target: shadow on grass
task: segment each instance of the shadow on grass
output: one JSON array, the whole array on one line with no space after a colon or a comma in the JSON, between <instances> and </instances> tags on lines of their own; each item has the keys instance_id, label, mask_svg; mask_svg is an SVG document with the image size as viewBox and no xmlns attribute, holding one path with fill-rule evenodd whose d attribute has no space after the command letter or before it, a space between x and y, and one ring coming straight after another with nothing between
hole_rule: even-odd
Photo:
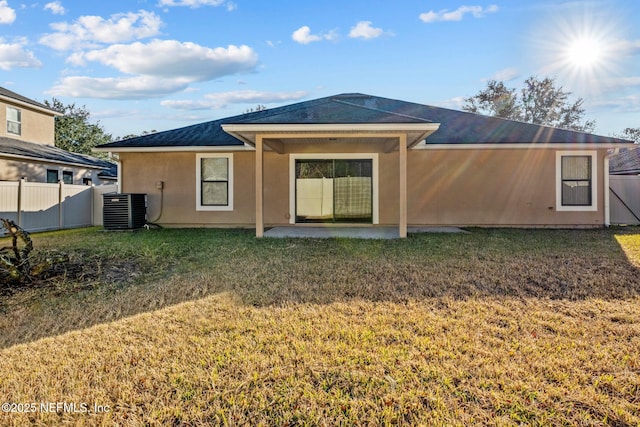
<instances>
[{"instance_id":1,"label":"shadow on grass","mask_svg":"<svg viewBox=\"0 0 640 427\"><path fill-rule=\"evenodd\" d=\"M66 279L47 288L24 291L2 299L0 307L0 348L99 324L224 292L233 294L239 303L261 307L295 304L327 304L355 300L395 302L399 303L435 298L530 298L571 300L598 299L626 299L640 296L640 254L633 247L640 247L640 228L601 230L545 230L473 229L471 234L415 234L404 240L306 239L255 239L252 230L155 230L136 233L105 233L94 229L75 233L51 233L33 238L37 244L69 251L85 262L86 270L99 270L75 280Z\"/></svg>"}]
</instances>

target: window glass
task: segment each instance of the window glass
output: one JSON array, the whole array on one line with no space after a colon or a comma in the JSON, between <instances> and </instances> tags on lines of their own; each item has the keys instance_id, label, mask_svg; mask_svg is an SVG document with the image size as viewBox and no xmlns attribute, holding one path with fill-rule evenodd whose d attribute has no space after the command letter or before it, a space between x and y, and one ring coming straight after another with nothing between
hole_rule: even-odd
<instances>
[{"instance_id":1,"label":"window glass","mask_svg":"<svg viewBox=\"0 0 640 427\"><path fill-rule=\"evenodd\" d=\"M205 207L231 207L230 192L230 158L226 156L222 156L200 157L200 196L199 205Z\"/></svg>"},{"instance_id":2,"label":"window glass","mask_svg":"<svg viewBox=\"0 0 640 427\"><path fill-rule=\"evenodd\" d=\"M591 156L562 156L562 205L567 206L589 206L592 204L591 175Z\"/></svg>"},{"instance_id":3,"label":"window glass","mask_svg":"<svg viewBox=\"0 0 640 427\"><path fill-rule=\"evenodd\" d=\"M202 181L226 181L228 178L228 158L202 158Z\"/></svg>"},{"instance_id":4,"label":"window glass","mask_svg":"<svg viewBox=\"0 0 640 427\"><path fill-rule=\"evenodd\" d=\"M7 119L7 132L10 133L20 135L21 133L21 110L11 107L7 107L6 113Z\"/></svg>"},{"instance_id":5,"label":"window glass","mask_svg":"<svg viewBox=\"0 0 640 427\"><path fill-rule=\"evenodd\" d=\"M63 171L63 183L68 184L73 184L73 173L70 171Z\"/></svg>"},{"instance_id":6,"label":"window glass","mask_svg":"<svg viewBox=\"0 0 640 427\"><path fill-rule=\"evenodd\" d=\"M50 183L58 183L58 171L56 170L47 170L47 177L46 175L47 181L45 182Z\"/></svg>"},{"instance_id":7,"label":"window glass","mask_svg":"<svg viewBox=\"0 0 640 427\"><path fill-rule=\"evenodd\" d=\"M203 182L202 187L202 205L228 205L228 187L227 182Z\"/></svg>"}]
</instances>

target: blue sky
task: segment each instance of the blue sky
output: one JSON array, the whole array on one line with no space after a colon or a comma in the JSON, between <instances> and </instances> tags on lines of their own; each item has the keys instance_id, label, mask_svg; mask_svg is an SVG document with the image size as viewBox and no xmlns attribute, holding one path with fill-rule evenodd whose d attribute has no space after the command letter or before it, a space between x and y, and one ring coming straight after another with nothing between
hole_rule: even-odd
<instances>
[{"instance_id":1,"label":"blue sky","mask_svg":"<svg viewBox=\"0 0 640 427\"><path fill-rule=\"evenodd\" d=\"M483 89L490 78L519 89L527 76L552 77L566 90L584 99L588 118L597 120L596 133L604 135L619 133L626 127L640 127L640 0L563 1L559 0L520 1L352 0L296 1L284 0L139 0L22 2L13 0L0 0L0 86L40 101L55 97L68 104L84 105L113 137L174 128L238 114L260 104L270 107L346 92L359 92L460 110L465 98Z\"/></svg>"}]
</instances>

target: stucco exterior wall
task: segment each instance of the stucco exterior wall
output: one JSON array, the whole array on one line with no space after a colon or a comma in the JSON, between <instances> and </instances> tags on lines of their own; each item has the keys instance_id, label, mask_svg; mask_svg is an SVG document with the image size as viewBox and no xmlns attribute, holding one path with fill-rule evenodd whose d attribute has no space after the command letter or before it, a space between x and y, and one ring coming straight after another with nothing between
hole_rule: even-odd
<instances>
[{"instance_id":1,"label":"stucco exterior wall","mask_svg":"<svg viewBox=\"0 0 640 427\"><path fill-rule=\"evenodd\" d=\"M560 212L556 210L556 150L494 149L490 150L412 150L408 152L408 225L510 226L602 226L604 221L604 203L603 196L604 180L603 161L607 150L598 150L596 183L598 189L597 212ZM234 170L234 211L196 211L196 152L156 153L120 153L123 192L148 194L148 219L166 226L181 226L185 227L216 226L255 227L255 153L251 151L233 152ZM347 143L328 143L323 144L286 144L284 154L267 151L264 156L264 218L266 226L289 225L290 217L289 194L290 182L289 162L291 153L342 153L349 152L378 153L379 203L379 225L397 225L399 220L399 152L384 153L382 144L361 142ZM156 187L157 181L163 181L163 191Z\"/></svg>"},{"instance_id":2,"label":"stucco exterior wall","mask_svg":"<svg viewBox=\"0 0 640 427\"><path fill-rule=\"evenodd\" d=\"M46 182L46 171L49 169L58 171L59 179L62 179L62 171L71 171L73 174L73 184L79 185L83 184L83 179L87 178L91 179L93 185L112 184L111 180L102 180L98 177L101 170L84 168L73 166L61 166L63 165L34 161L20 161L0 158L0 180L9 181L15 181L23 178L31 182Z\"/></svg>"},{"instance_id":3,"label":"stucco exterior wall","mask_svg":"<svg viewBox=\"0 0 640 427\"><path fill-rule=\"evenodd\" d=\"M44 113L35 109L32 109L22 104L15 104L5 100L0 100L0 136L8 137L30 142L39 143L49 145L54 145L55 139L55 124L53 115ZM18 108L21 112L21 134L19 135L7 132L7 106Z\"/></svg>"},{"instance_id":4,"label":"stucco exterior wall","mask_svg":"<svg viewBox=\"0 0 640 427\"><path fill-rule=\"evenodd\" d=\"M149 220L167 226L201 227L218 225L225 226L255 226L255 173L254 152L233 152L234 186L233 190L234 202L234 211L196 211L197 196L196 189L196 152L179 152L175 153L120 153L122 189L123 193L147 193L147 215ZM156 185L159 181L163 182L163 190L158 189Z\"/></svg>"},{"instance_id":5,"label":"stucco exterior wall","mask_svg":"<svg viewBox=\"0 0 640 427\"><path fill-rule=\"evenodd\" d=\"M597 211L581 212L556 210L556 149L468 150L425 150L409 152L408 167L408 224L420 225L537 226L602 226L604 221L604 200L603 196L604 180L603 164L606 150L599 150L597 157L597 176L595 180L598 190Z\"/></svg>"}]
</instances>

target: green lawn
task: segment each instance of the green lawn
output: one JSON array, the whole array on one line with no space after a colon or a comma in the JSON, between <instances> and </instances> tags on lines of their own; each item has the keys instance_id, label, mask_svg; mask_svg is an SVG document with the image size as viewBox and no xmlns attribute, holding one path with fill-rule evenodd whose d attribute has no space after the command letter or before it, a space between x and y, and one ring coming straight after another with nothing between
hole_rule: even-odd
<instances>
[{"instance_id":1,"label":"green lawn","mask_svg":"<svg viewBox=\"0 0 640 427\"><path fill-rule=\"evenodd\" d=\"M0 424L173 425L471 425L640 425L640 228L600 230L510 230L472 229L470 234L416 234L405 240L372 240L255 239L248 230L158 230L116 233L87 229L33 235L36 250L58 249L69 254L71 261L65 274L0 298L0 393L8 403L76 403L79 412L0 413Z\"/></svg>"}]
</instances>

